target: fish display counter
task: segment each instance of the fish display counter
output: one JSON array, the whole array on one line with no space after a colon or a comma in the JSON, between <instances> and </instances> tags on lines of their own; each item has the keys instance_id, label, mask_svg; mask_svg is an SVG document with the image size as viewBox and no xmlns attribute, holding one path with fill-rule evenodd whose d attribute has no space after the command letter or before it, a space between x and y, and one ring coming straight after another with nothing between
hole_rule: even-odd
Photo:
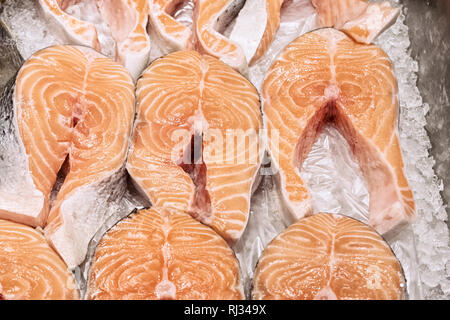
<instances>
[{"instance_id":1,"label":"fish display counter","mask_svg":"<svg viewBox=\"0 0 450 320\"><path fill-rule=\"evenodd\" d=\"M0 99L0 299L173 299L192 300L433 299L448 299L450 294L449 266L448 187L448 144L450 134L443 123L448 117L450 40L448 36L450 4L444 0L419 5L413 1L319 0L204 0L166 1L162 0L78 1L38 0L19 2L4 0L0 2L0 83L3 87ZM439 22L424 35L417 17L423 11L425 19ZM55 270L48 278L26 271L30 269ZM425 53L424 43L441 46ZM33 257L35 251L43 252L41 260Z\"/></svg>"}]
</instances>

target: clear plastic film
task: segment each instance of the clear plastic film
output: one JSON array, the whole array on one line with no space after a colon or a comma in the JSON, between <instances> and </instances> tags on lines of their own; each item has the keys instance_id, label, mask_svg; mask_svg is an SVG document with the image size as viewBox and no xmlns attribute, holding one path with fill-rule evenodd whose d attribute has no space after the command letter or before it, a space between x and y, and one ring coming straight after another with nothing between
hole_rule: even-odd
<instances>
[{"instance_id":1,"label":"clear plastic film","mask_svg":"<svg viewBox=\"0 0 450 320\"><path fill-rule=\"evenodd\" d=\"M391 58L399 85L400 114L399 129L406 174L414 194L418 216L417 222L404 228L387 240L402 265L407 284L407 294L410 299L431 298L441 298L450 295L449 265L450 251L448 247L449 239L445 208L439 193L442 187L433 170L434 161L428 154L430 143L425 130L427 105L423 104L416 83L417 62L412 59L408 52L409 45L408 28L404 23L404 11L395 24L381 35L376 42ZM367 223L369 198L365 180L344 138L331 125L325 127L304 163L301 174L302 178L307 184L313 199L315 212L325 212L345 214ZM248 225L241 239L233 248L240 263L244 286L249 297L254 269L260 255L269 242L289 225L273 176L263 175L259 186L252 197ZM279 52L298 36L316 28L316 12L308 8L309 0L291 0L283 6L280 26L274 41L264 56L254 66L250 67L247 76L259 91L264 75ZM12 34L23 57L27 58L32 52L52 44L60 43L37 17L36 4L14 8L14 1L6 0L4 10L0 17ZM104 226L91 241L87 260L75 271L80 288L85 291L91 257L101 236L117 221L112 221ZM187 0L178 7L174 17L187 26L192 24L193 0ZM143 201L130 191L118 209L126 216L136 207L143 206ZM150 61L166 53L149 27L152 48ZM399 6L398 0L392 0L394 6ZM29 26L37 30L30 32ZM29 39L32 33L36 39Z\"/></svg>"}]
</instances>

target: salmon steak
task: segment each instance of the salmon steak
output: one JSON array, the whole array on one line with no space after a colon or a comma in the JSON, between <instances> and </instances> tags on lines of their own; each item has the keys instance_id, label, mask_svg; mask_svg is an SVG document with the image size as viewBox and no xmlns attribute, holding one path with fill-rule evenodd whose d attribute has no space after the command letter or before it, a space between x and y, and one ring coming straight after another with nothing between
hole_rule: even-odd
<instances>
[{"instance_id":1,"label":"salmon steak","mask_svg":"<svg viewBox=\"0 0 450 320\"><path fill-rule=\"evenodd\" d=\"M369 44L385 30L391 26L397 19L401 11L401 8L393 8L389 1L375 2L369 2L365 0L311 0L312 5L316 8L318 21L317 25L321 27L334 27L344 32L358 42Z\"/></svg>"},{"instance_id":2,"label":"salmon steak","mask_svg":"<svg viewBox=\"0 0 450 320\"><path fill-rule=\"evenodd\" d=\"M292 1L274 0L200 0L196 2L194 20L194 25L197 42L197 48L200 52L208 54L218 58L243 74L247 73L248 67L256 63L265 53L273 41L279 28L282 6L296 2L290 10L290 14L299 19L315 11L309 0L296 0Z\"/></svg>"},{"instance_id":3,"label":"salmon steak","mask_svg":"<svg viewBox=\"0 0 450 320\"><path fill-rule=\"evenodd\" d=\"M396 79L388 56L377 46L356 43L342 32L329 28L325 28L308 33L298 38L285 48L274 62L266 76L262 91L264 102L263 114L268 133L268 148L274 165L278 170L280 190L289 211L296 220L312 213L313 204L307 188L300 175L303 162L324 125L331 122L348 142L367 182L370 199L369 210L369 224L383 234L402 224L412 221L415 216L415 207L412 192L405 177L397 127L398 109L398 91Z\"/></svg>"},{"instance_id":4,"label":"salmon steak","mask_svg":"<svg viewBox=\"0 0 450 320\"><path fill-rule=\"evenodd\" d=\"M155 31L162 43L171 51L176 51L189 49L193 49L194 45L194 42L192 30L175 19L173 16L178 6L183 4L184 0L150 0L149 3L150 6L149 15L151 26Z\"/></svg>"},{"instance_id":5,"label":"salmon steak","mask_svg":"<svg viewBox=\"0 0 450 320\"><path fill-rule=\"evenodd\" d=\"M195 4L194 15L194 30L197 41L197 49L202 53L210 55L219 59L240 72L246 72L247 68L247 62L245 54L241 46L224 35L225 30L237 15L243 6L245 2L244 0L197 0Z\"/></svg>"},{"instance_id":6,"label":"salmon steak","mask_svg":"<svg viewBox=\"0 0 450 320\"><path fill-rule=\"evenodd\" d=\"M50 247L41 233L28 226L0 219L0 299L13 300L70 300L79 298L79 294L72 275L63 261Z\"/></svg>"},{"instance_id":7,"label":"salmon steak","mask_svg":"<svg viewBox=\"0 0 450 320\"><path fill-rule=\"evenodd\" d=\"M174 208L188 212L200 221L210 226L232 244L239 239L246 225L249 212L251 194L256 184L261 158L259 133L262 123L259 99L256 89L243 77L230 67L215 58L192 51L179 51L168 55L152 63L145 71L137 84L137 114L131 149L127 163L127 169L137 187L154 206Z\"/></svg>"},{"instance_id":8,"label":"salmon steak","mask_svg":"<svg viewBox=\"0 0 450 320\"><path fill-rule=\"evenodd\" d=\"M317 14L310 0L246 0L244 5L231 28L229 40L240 46L244 52L248 65L252 66L258 62L266 53L277 36L282 19L289 21L290 27L296 29L296 31L289 31L298 33L301 32L297 27L300 22L311 17L314 22L310 28L314 29L319 26L314 20ZM283 38L285 34L279 36ZM276 52L279 45L277 45Z\"/></svg>"},{"instance_id":9,"label":"salmon steak","mask_svg":"<svg viewBox=\"0 0 450 320\"><path fill-rule=\"evenodd\" d=\"M98 32L94 24L77 18L71 15L65 11L72 3L76 3L76 1L48 0L39 0L41 8L47 19L51 20L60 29L60 33L64 34L67 38L75 44L91 47L98 51L101 51L101 45L98 38Z\"/></svg>"},{"instance_id":10,"label":"salmon steak","mask_svg":"<svg viewBox=\"0 0 450 320\"><path fill-rule=\"evenodd\" d=\"M370 3L365 0L247 0L236 20L228 40L242 49L249 65L254 65L266 52L275 38L279 28L282 15L289 15L292 21L300 20L306 16L316 14L315 28L333 27L345 32L355 40L362 43L370 43L395 22L400 13L400 8L393 8L388 1ZM228 52L223 51L222 55L227 56ZM218 40L211 43L219 45Z\"/></svg>"},{"instance_id":11,"label":"salmon steak","mask_svg":"<svg viewBox=\"0 0 450 320\"><path fill-rule=\"evenodd\" d=\"M240 282L238 261L231 249L223 239L208 227L195 220L186 213L171 209L153 208L139 211L124 219L106 233L99 243L92 262L88 284L88 299L97 300L123 299L130 300L165 299L192 300L232 300L244 298L242 286Z\"/></svg>"},{"instance_id":12,"label":"salmon steak","mask_svg":"<svg viewBox=\"0 0 450 320\"><path fill-rule=\"evenodd\" d=\"M321 213L301 219L289 227L279 235L266 247L258 261L253 282L253 298L259 300L395 300L402 299L405 285L401 265L387 244L377 232L363 223L348 217L332 214Z\"/></svg>"},{"instance_id":13,"label":"salmon steak","mask_svg":"<svg viewBox=\"0 0 450 320\"><path fill-rule=\"evenodd\" d=\"M248 64L252 65L260 58L261 58L274 39L280 23L281 9L284 0L247 0L244 5L237 18L229 39L240 46L244 52ZM298 15L302 15L299 11Z\"/></svg>"},{"instance_id":14,"label":"salmon steak","mask_svg":"<svg viewBox=\"0 0 450 320\"><path fill-rule=\"evenodd\" d=\"M55 46L38 51L27 60L19 71L14 82L10 83L1 105L0 114L2 121L1 140L6 142L1 146L0 173L0 218L40 227L46 226L45 235L71 269L83 261L89 240L96 231L113 213L107 208L124 194L126 187L125 164L134 115L134 86L132 78L124 67L90 48L73 46ZM64 177L59 190L53 190L58 176ZM57 192L56 198L51 198L52 190Z\"/></svg>"},{"instance_id":15,"label":"salmon steak","mask_svg":"<svg viewBox=\"0 0 450 320\"><path fill-rule=\"evenodd\" d=\"M53 30L65 39L67 43L91 47L98 51L115 59L125 66L132 76L136 80L142 71L147 65L150 52L150 41L146 30L148 19L149 9L148 0L38 0L48 21L52 22Z\"/></svg>"}]
</instances>

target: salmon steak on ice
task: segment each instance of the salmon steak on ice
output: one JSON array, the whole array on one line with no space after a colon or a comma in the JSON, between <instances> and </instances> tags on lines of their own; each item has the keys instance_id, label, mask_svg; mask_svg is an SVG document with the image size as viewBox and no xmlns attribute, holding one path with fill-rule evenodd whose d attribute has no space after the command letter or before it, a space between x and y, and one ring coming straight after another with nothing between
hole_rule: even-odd
<instances>
[{"instance_id":1,"label":"salmon steak on ice","mask_svg":"<svg viewBox=\"0 0 450 320\"><path fill-rule=\"evenodd\" d=\"M237 17L230 35L230 40L237 44L241 47L245 54L246 62L250 65L254 64L259 58L261 58L274 39L280 23L281 8L284 0L247 0L244 6ZM307 2L310 0L305 0L302 2ZM301 11L297 13L301 16Z\"/></svg>"},{"instance_id":2,"label":"salmon steak on ice","mask_svg":"<svg viewBox=\"0 0 450 320\"><path fill-rule=\"evenodd\" d=\"M197 48L201 53L205 53L219 59L240 72L246 72L248 66L244 52L240 45L231 40L224 35L226 29L237 15L244 4L246 0L198 0L195 2L194 19L194 30L197 42Z\"/></svg>"},{"instance_id":3,"label":"salmon steak on ice","mask_svg":"<svg viewBox=\"0 0 450 320\"><path fill-rule=\"evenodd\" d=\"M174 15L179 5L183 5L187 0L150 0L149 3L150 9L149 11L150 27L154 29L162 45L166 47L170 51L176 51L189 49L193 49L194 45L193 33L190 28L175 19Z\"/></svg>"},{"instance_id":4,"label":"salmon steak on ice","mask_svg":"<svg viewBox=\"0 0 450 320\"><path fill-rule=\"evenodd\" d=\"M343 33L334 29L326 28L305 34L298 38L285 48L274 62L266 76L262 91L264 102L263 110L265 123L268 131L268 146L272 161L277 168L281 193L289 211L296 220L312 213L313 204L307 187L300 177L300 171L304 161L323 126L331 122L347 140L367 182L370 199L369 210L369 224L382 234L397 226L412 221L415 216L415 206L412 193L404 173L404 169L397 127L398 109L398 91L396 79L388 56L377 46L356 43Z\"/></svg>"},{"instance_id":5,"label":"salmon steak on ice","mask_svg":"<svg viewBox=\"0 0 450 320\"><path fill-rule=\"evenodd\" d=\"M150 52L150 41L146 30L148 19L149 9L148 0L38 0L48 21L52 23L52 30L62 36L67 43L91 47L100 52L118 61L127 68L131 75L136 80L142 71L147 65Z\"/></svg>"},{"instance_id":6,"label":"salmon steak on ice","mask_svg":"<svg viewBox=\"0 0 450 320\"><path fill-rule=\"evenodd\" d=\"M240 237L246 225L249 212L251 192L256 185L261 158L261 152L259 132L262 125L259 99L256 89L240 74L222 62L212 57L192 51L180 51L168 55L153 62L145 71L137 84L137 115L130 154L128 158L127 169L138 188L152 204L161 207L171 207L186 211L202 222L210 226L231 243Z\"/></svg>"},{"instance_id":7,"label":"salmon steak on ice","mask_svg":"<svg viewBox=\"0 0 450 320\"><path fill-rule=\"evenodd\" d=\"M239 264L232 250L223 239L212 230L185 213L177 210L152 207L148 210L141 210L124 219L106 233L97 246L90 269L87 295L90 300L108 300L115 299L138 300L156 299L199 300L235 300L244 298L243 291L239 275Z\"/></svg>"},{"instance_id":8,"label":"salmon steak on ice","mask_svg":"<svg viewBox=\"0 0 450 320\"><path fill-rule=\"evenodd\" d=\"M311 0L311 2L317 12L317 25L320 27L334 27L344 32L358 42L369 44L384 31L392 25L397 19L401 11L401 8L392 8L390 1L372 2L365 0Z\"/></svg>"},{"instance_id":9,"label":"salmon steak on ice","mask_svg":"<svg viewBox=\"0 0 450 320\"><path fill-rule=\"evenodd\" d=\"M53 251L42 234L28 226L0 219L0 300L4 299L9 300L64 300L79 299L78 289L76 287L73 275L68 271L67 267L60 257Z\"/></svg>"},{"instance_id":10,"label":"salmon steak on ice","mask_svg":"<svg viewBox=\"0 0 450 320\"><path fill-rule=\"evenodd\" d=\"M301 19L315 12L309 0L284 1L280 0L198 0L195 5L194 24L198 50L218 58L240 72L247 73L248 67L254 64L258 59L262 57L274 39L279 27L282 5L286 2L285 7L290 7L284 11Z\"/></svg>"},{"instance_id":11,"label":"salmon steak on ice","mask_svg":"<svg viewBox=\"0 0 450 320\"><path fill-rule=\"evenodd\" d=\"M364 0L247 0L238 15L230 33L229 40L243 50L247 61L250 66L256 63L266 53L277 34L282 15L288 16L292 23L310 16L315 16L315 27L334 27L345 32L358 42L370 43L380 34L394 23L400 13L400 8L392 8L388 0L381 3L370 3Z\"/></svg>"},{"instance_id":12,"label":"salmon steak on ice","mask_svg":"<svg viewBox=\"0 0 450 320\"><path fill-rule=\"evenodd\" d=\"M118 199L126 191L125 164L134 114L134 84L128 72L120 65L90 48L74 46L55 46L38 51L27 60L18 73L14 83L10 83L0 109L3 127L0 131L2 142L0 164L0 218L11 220L33 226L46 226L45 235L71 269L83 261L89 240L106 219L116 213L108 211L109 205ZM65 178L54 200L51 196L58 176Z\"/></svg>"},{"instance_id":13,"label":"salmon steak on ice","mask_svg":"<svg viewBox=\"0 0 450 320\"><path fill-rule=\"evenodd\" d=\"M378 233L370 227L352 218L333 214L322 213L301 219L289 227L274 239L264 250L257 264L253 281L253 287L252 298L258 300L398 300L403 298L405 284L401 265L388 245Z\"/></svg>"}]
</instances>

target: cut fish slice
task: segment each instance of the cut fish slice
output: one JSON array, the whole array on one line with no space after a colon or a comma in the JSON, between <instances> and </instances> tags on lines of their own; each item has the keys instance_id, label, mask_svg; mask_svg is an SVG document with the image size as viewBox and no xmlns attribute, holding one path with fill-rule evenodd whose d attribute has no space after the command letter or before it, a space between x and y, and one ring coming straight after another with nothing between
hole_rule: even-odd
<instances>
[{"instance_id":1,"label":"cut fish slice","mask_svg":"<svg viewBox=\"0 0 450 320\"><path fill-rule=\"evenodd\" d=\"M5 155L0 161L1 176L5 178L0 181L0 217L36 226L45 226L50 204L50 195L60 170L66 160L68 172L49 214L45 234L71 269L82 261L90 239L100 225L112 214L107 207L125 192L125 163L134 114L134 85L129 73L119 64L89 48L69 46L54 46L37 52L26 61L17 75L14 92L12 86L9 90L8 101L3 106L1 115L6 119L3 139L7 140Z\"/></svg>"},{"instance_id":2,"label":"cut fish slice","mask_svg":"<svg viewBox=\"0 0 450 320\"><path fill-rule=\"evenodd\" d=\"M292 20L300 20L306 16L312 15L312 12L317 12L317 20L314 24L318 27L334 27L345 32L355 40L362 43L370 43L380 34L395 22L400 12L400 8L392 8L388 1L381 3L369 3L364 0L247 0L240 12L232 29L229 39L232 43L237 44L244 52L247 61L250 66L256 63L267 51L274 39L279 27L282 13L290 15Z\"/></svg>"},{"instance_id":3,"label":"cut fish slice","mask_svg":"<svg viewBox=\"0 0 450 320\"><path fill-rule=\"evenodd\" d=\"M187 211L202 222L210 226L231 243L238 239L245 228L249 212L250 196L255 183L261 159L259 143L259 132L262 122L257 91L244 77L220 61L210 56L203 56L194 51L180 51L168 55L152 63L143 74L137 85L138 111L131 150L127 165L127 169L137 186L153 204L159 207L171 207Z\"/></svg>"},{"instance_id":4,"label":"cut fish slice","mask_svg":"<svg viewBox=\"0 0 450 320\"><path fill-rule=\"evenodd\" d=\"M200 52L208 54L221 60L242 73L245 73L247 69L247 63L244 51L240 46L223 35L226 28L244 5L245 0L197 0L194 15L194 28L197 41L197 45Z\"/></svg>"},{"instance_id":5,"label":"cut fish slice","mask_svg":"<svg viewBox=\"0 0 450 320\"><path fill-rule=\"evenodd\" d=\"M61 259L50 247L47 243L43 235L30 227L23 225L0 219L0 299L13 300L64 300L79 299L79 294L72 275L68 270L67 267Z\"/></svg>"},{"instance_id":6,"label":"cut fish slice","mask_svg":"<svg viewBox=\"0 0 450 320\"><path fill-rule=\"evenodd\" d=\"M352 20L360 16L365 12L368 7L369 3L365 0L310 0L312 4L316 9L321 26L326 27L334 27L338 29L342 28L347 22Z\"/></svg>"},{"instance_id":7,"label":"cut fish slice","mask_svg":"<svg viewBox=\"0 0 450 320\"><path fill-rule=\"evenodd\" d=\"M230 36L230 40L239 45L244 51L246 57L246 61L251 65L257 61L265 52L273 40L280 24L280 11L284 0L248 0L239 14Z\"/></svg>"},{"instance_id":8,"label":"cut fish slice","mask_svg":"<svg viewBox=\"0 0 450 320\"><path fill-rule=\"evenodd\" d=\"M232 28L229 39L240 46L244 52L249 66L253 65L261 58L262 58L273 42L278 31L281 19L289 20L291 27L294 27L294 23L300 23L303 19L315 18L316 13L314 8L309 0L247 0L244 6L240 12ZM316 21L311 27L315 30Z\"/></svg>"},{"instance_id":9,"label":"cut fish slice","mask_svg":"<svg viewBox=\"0 0 450 320\"><path fill-rule=\"evenodd\" d=\"M152 26L163 43L170 48L170 51L175 51L189 49L193 49L193 38L192 31L186 26L174 19L173 15L178 5L184 2L184 0L150 0L150 21Z\"/></svg>"},{"instance_id":10,"label":"cut fish slice","mask_svg":"<svg viewBox=\"0 0 450 320\"><path fill-rule=\"evenodd\" d=\"M256 267L252 295L254 299L301 300L311 300L315 299L326 300L392 300L402 299L405 284L400 263L382 237L368 226L354 219L338 215L322 213L307 218L301 219L284 231L271 242L263 252Z\"/></svg>"},{"instance_id":11,"label":"cut fish slice","mask_svg":"<svg viewBox=\"0 0 450 320\"><path fill-rule=\"evenodd\" d=\"M148 64L150 49L150 40L146 30L148 21L149 7L148 0L102 0L98 1L99 9L102 17L109 27L111 34L115 41L116 45L116 60L120 62L130 73L135 81Z\"/></svg>"},{"instance_id":12,"label":"cut fish slice","mask_svg":"<svg viewBox=\"0 0 450 320\"><path fill-rule=\"evenodd\" d=\"M318 14L319 25L323 27L333 27L341 30L345 32L355 40L359 42L369 44L380 34L395 22L400 13L400 8L393 8L389 1L377 2L370 3L365 0L310 0Z\"/></svg>"},{"instance_id":13,"label":"cut fish slice","mask_svg":"<svg viewBox=\"0 0 450 320\"><path fill-rule=\"evenodd\" d=\"M66 35L66 41L71 44L77 44L91 47L104 54L114 58L127 68L135 80L147 65L150 51L150 41L146 31L149 11L147 0L101 0L97 1L89 0L71 0L67 1L55 0L39 0L45 14L50 21L56 22L55 31ZM69 12L76 12L78 17L72 16ZM111 55L110 53L116 51Z\"/></svg>"},{"instance_id":14,"label":"cut fish slice","mask_svg":"<svg viewBox=\"0 0 450 320\"><path fill-rule=\"evenodd\" d=\"M147 210L141 210L120 222L105 234L97 247L91 267L88 288L88 298L101 300L118 299L137 300L150 299L176 299L183 300L190 299L201 300L212 299L216 300L243 299L243 289L240 283L238 261L224 240L212 230L193 219L188 214L173 210L154 208Z\"/></svg>"},{"instance_id":15,"label":"cut fish slice","mask_svg":"<svg viewBox=\"0 0 450 320\"><path fill-rule=\"evenodd\" d=\"M96 27L92 23L78 19L68 14L64 11L71 2L70 1L52 0L38 0L42 8L46 18L54 24L56 31L61 34L64 34L71 43L91 47L98 51L102 50L101 48Z\"/></svg>"},{"instance_id":16,"label":"cut fish slice","mask_svg":"<svg viewBox=\"0 0 450 320\"><path fill-rule=\"evenodd\" d=\"M413 220L415 216L414 200L403 170L403 164L397 128L398 107L397 84L389 59L383 51L374 45L358 44L341 32L334 29L327 28L308 33L298 38L282 51L269 70L263 86L264 108L264 117L269 135L269 149L273 163L279 170L280 189L289 210L296 219L312 213L312 202L307 189L299 174L303 162L321 129L325 123L332 122L346 139L357 159L368 184L370 198L369 215L369 224L382 234L396 227Z\"/></svg>"},{"instance_id":17,"label":"cut fish slice","mask_svg":"<svg viewBox=\"0 0 450 320\"><path fill-rule=\"evenodd\" d=\"M389 1L385 1L381 3L370 3L365 12L359 17L344 24L341 30L350 36L355 40L362 43L371 43L383 32L392 25L394 24L401 12L401 8L392 8Z\"/></svg>"}]
</instances>

